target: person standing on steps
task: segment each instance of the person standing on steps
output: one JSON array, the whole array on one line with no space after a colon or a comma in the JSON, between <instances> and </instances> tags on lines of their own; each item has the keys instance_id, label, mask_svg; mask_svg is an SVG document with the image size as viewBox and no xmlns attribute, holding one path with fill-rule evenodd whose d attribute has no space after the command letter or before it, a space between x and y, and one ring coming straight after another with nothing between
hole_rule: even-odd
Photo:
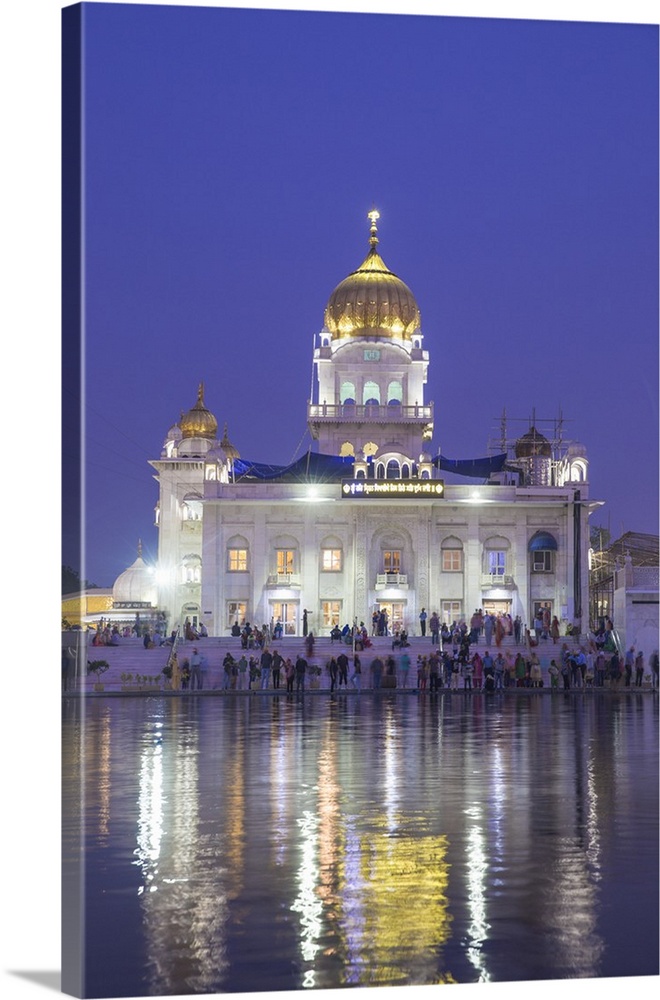
<instances>
[{"instance_id":1,"label":"person standing on steps","mask_svg":"<svg viewBox=\"0 0 660 1000\"><path fill-rule=\"evenodd\" d=\"M297 660L295 666L296 688L296 693L304 693L305 683L305 676L307 669L307 662L301 654Z\"/></svg>"},{"instance_id":2,"label":"person standing on steps","mask_svg":"<svg viewBox=\"0 0 660 1000\"><path fill-rule=\"evenodd\" d=\"M198 651L198 647L194 647L190 660L190 689L202 689L201 666L201 656Z\"/></svg>"},{"instance_id":3,"label":"person standing on steps","mask_svg":"<svg viewBox=\"0 0 660 1000\"><path fill-rule=\"evenodd\" d=\"M348 657L343 651L337 658L337 665L339 674L338 683L339 688L343 685L345 689L347 688L348 678Z\"/></svg>"},{"instance_id":4,"label":"person standing on steps","mask_svg":"<svg viewBox=\"0 0 660 1000\"><path fill-rule=\"evenodd\" d=\"M351 682L360 694L361 686L361 662L359 656L356 654L353 661L353 672L351 676Z\"/></svg>"},{"instance_id":5,"label":"person standing on steps","mask_svg":"<svg viewBox=\"0 0 660 1000\"><path fill-rule=\"evenodd\" d=\"M422 608L419 616L420 628L420 633L423 638L426 634L426 630L427 614L425 608Z\"/></svg>"}]
</instances>

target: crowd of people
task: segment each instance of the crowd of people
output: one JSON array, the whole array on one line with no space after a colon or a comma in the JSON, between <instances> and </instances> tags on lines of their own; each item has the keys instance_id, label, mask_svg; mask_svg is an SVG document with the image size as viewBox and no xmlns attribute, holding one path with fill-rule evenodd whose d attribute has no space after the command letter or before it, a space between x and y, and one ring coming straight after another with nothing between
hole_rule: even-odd
<instances>
[{"instance_id":1,"label":"crowd of people","mask_svg":"<svg viewBox=\"0 0 660 1000\"><path fill-rule=\"evenodd\" d=\"M548 685L552 690L643 687L646 676L646 665L643 652L631 647L624 657L563 643L556 658L552 659L545 675L538 653L533 649L526 652L485 648L484 652L470 647L469 635L464 635L460 643L449 649L433 648L429 654L418 654L414 663L407 647L384 655L377 653L366 663L357 650L342 648L338 654L331 653L325 664L327 683L321 685L331 692L352 689L358 691L365 689L378 690L385 687L432 692L443 689L484 692L523 688L540 689ZM304 691L306 678L316 680L319 687L322 670L313 660L315 636L309 632L303 641L303 647L296 657L285 657L275 648L264 647L250 654L242 650L238 659L228 650L223 659L221 689L227 691L268 690ZM192 655L183 659L172 677L173 689L204 690L209 665L195 646ZM654 651L649 661L653 689L658 690L658 652Z\"/></svg>"},{"instance_id":2,"label":"crowd of people","mask_svg":"<svg viewBox=\"0 0 660 1000\"><path fill-rule=\"evenodd\" d=\"M408 633L402 626L390 634L387 611L373 612L372 635L391 637L391 654L375 654L364 664L361 655L374 645L363 621L330 629L331 646L338 642L342 648L336 656L333 652L325 664L328 690L392 687L434 691L441 689L477 691L549 687L553 689L642 688L649 676L654 690L658 690L658 650L654 651L646 664L643 651L631 647L621 656L618 651L611 619L606 619L577 646L563 643L544 674L537 650L541 642L559 643L559 622L545 607L538 610L531 631L519 618L476 609L469 622L441 623L437 613L420 612L420 635L430 635L432 652L411 657ZM227 652L223 660L219 687L223 690L285 689L288 693L304 691L306 677L319 682L322 669L314 661L315 635L306 627L299 656L283 657L273 645L283 638L280 620L260 627L235 622L230 633L240 640L241 656ZM190 655L175 653L179 638L192 643L209 636L204 625L194 627L188 619L166 639L162 622L150 625L140 622L138 615L133 626L121 628L101 620L92 640L92 645L119 645L123 639L141 637L146 649L169 644L173 649L166 670L174 690L208 690L211 671L207 659L195 645ZM512 634L518 647L525 634L525 653L501 646L504 637ZM478 647L483 635L484 652Z\"/></svg>"}]
</instances>

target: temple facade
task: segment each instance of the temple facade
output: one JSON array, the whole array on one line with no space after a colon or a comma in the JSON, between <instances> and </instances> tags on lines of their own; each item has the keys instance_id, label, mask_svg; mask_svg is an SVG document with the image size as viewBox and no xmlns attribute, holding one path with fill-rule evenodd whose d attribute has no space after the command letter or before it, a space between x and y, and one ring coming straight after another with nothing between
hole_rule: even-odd
<instances>
[{"instance_id":1,"label":"temple facade","mask_svg":"<svg viewBox=\"0 0 660 1000\"><path fill-rule=\"evenodd\" d=\"M478 608L512 615L531 625L538 606L548 606L553 617L586 630L588 623L588 517L599 502L589 500L588 463L584 446L545 435L532 420L527 431L485 459L452 463L433 453L434 409L425 396L430 353L425 348L419 308L411 289L387 267L379 252L378 213L371 212L368 252L363 262L331 291L314 349L315 386L306 417L315 448L286 468L244 460L204 403L204 386L200 384L196 403L167 431L160 457L152 462L160 493L155 514L159 532L156 606L167 615L171 628L188 620L205 625L211 635L226 635L234 622L282 623L286 634L302 634L304 611L308 629L325 635L333 625L370 620L375 610L387 609L391 627L404 626L415 635L422 608L448 621L467 619Z\"/></svg>"}]
</instances>

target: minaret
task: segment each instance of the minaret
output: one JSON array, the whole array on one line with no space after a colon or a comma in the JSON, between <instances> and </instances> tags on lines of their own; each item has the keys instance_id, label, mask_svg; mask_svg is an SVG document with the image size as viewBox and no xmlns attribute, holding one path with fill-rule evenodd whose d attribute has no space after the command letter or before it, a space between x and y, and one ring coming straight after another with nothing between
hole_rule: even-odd
<instances>
[{"instance_id":1,"label":"minaret","mask_svg":"<svg viewBox=\"0 0 660 1000\"><path fill-rule=\"evenodd\" d=\"M325 321L314 356L317 382L316 400L308 406L308 425L321 453L355 456L355 473L388 478L406 478L415 476L420 463L428 476L430 467L426 453L433 430L433 405L424 403L424 388L427 380L428 352L423 350L420 314L415 298L409 287L389 269L378 252L378 212L374 209L367 216L370 222L369 249L365 260L333 290L325 310Z\"/></svg>"}]
</instances>

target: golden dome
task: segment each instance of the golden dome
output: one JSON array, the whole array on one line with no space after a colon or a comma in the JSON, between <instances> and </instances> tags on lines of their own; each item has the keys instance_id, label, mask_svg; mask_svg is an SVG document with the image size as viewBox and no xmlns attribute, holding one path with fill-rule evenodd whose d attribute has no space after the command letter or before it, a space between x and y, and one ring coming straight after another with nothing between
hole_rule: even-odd
<instances>
[{"instance_id":1,"label":"golden dome","mask_svg":"<svg viewBox=\"0 0 660 1000\"><path fill-rule=\"evenodd\" d=\"M333 291L325 310L325 325L334 340L361 335L363 331L374 331L379 336L409 338L420 328L420 313L412 292L403 281L390 271L377 251L378 238L376 224L379 214L373 210L368 216L371 221L369 253L358 269L351 273Z\"/></svg>"},{"instance_id":2,"label":"golden dome","mask_svg":"<svg viewBox=\"0 0 660 1000\"><path fill-rule=\"evenodd\" d=\"M552 450L551 445L547 438L533 426L515 442L515 454L516 458L527 458L539 456L547 458L552 456Z\"/></svg>"},{"instance_id":3,"label":"golden dome","mask_svg":"<svg viewBox=\"0 0 660 1000\"><path fill-rule=\"evenodd\" d=\"M179 423L183 439L195 437L213 439L217 436L218 425L217 420L204 404L203 394L204 390L203 382L199 384L197 402L186 414L182 414Z\"/></svg>"},{"instance_id":4,"label":"golden dome","mask_svg":"<svg viewBox=\"0 0 660 1000\"><path fill-rule=\"evenodd\" d=\"M223 437L220 443L220 447L223 451L227 459L240 459L240 454L237 448L230 442L228 438L227 423L225 423Z\"/></svg>"}]
</instances>

